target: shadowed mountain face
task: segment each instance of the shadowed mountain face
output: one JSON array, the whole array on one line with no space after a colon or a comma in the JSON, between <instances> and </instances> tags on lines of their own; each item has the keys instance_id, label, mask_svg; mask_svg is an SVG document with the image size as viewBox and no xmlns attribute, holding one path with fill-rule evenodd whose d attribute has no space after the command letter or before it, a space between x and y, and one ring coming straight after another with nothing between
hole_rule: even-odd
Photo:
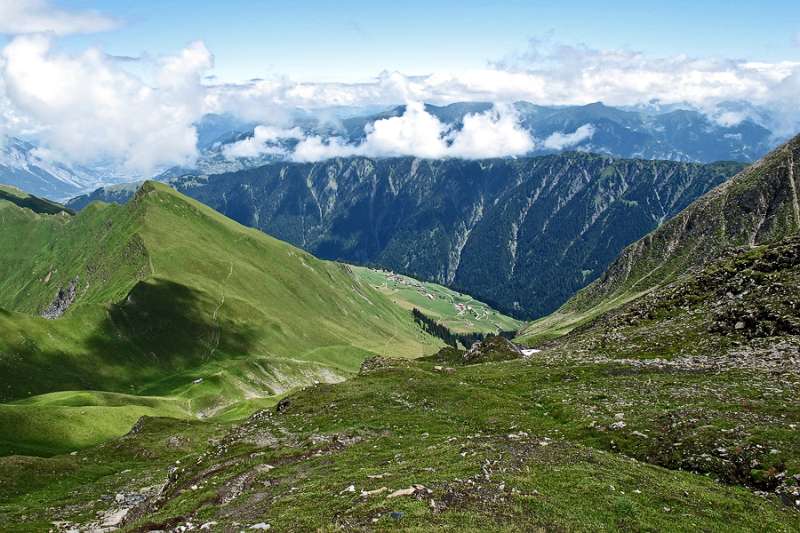
<instances>
[{"instance_id":1,"label":"shadowed mountain face","mask_svg":"<svg viewBox=\"0 0 800 533\"><path fill-rule=\"evenodd\" d=\"M525 319L540 316L557 308L573 293L596 278L624 247L637 239L742 168L736 164L703 165L656 161L622 160L579 152L532 158L483 160L479 161L348 158L313 164L278 163L251 170L212 176L184 176L171 181L172 186L244 224L256 227L324 258L376 265L464 290L506 312Z\"/></svg>"}]
</instances>

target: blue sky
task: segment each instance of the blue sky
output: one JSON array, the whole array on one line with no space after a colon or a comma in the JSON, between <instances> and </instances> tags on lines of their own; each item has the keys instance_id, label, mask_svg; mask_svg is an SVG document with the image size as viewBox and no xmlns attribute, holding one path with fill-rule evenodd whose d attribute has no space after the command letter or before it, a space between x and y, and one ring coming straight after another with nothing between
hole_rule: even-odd
<instances>
[{"instance_id":1,"label":"blue sky","mask_svg":"<svg viewBox=\"0 0 800 533\"><path fill-rule=\"evenodd\" d=\"M441 125L423 110L422 102L443 105L464 100L495 103L493 112L473 118L474 135L453 148L463 153L488 145L523 153L531 140L520 134L516 118L507 104L521 100L543 105L582 105L600 101L613 106L695 109L724 126L752 119L780 136L800 132L800 8L797 0L746 1L590 2L585 0L552 2L426 1L287 1L273 2L161 0L0 0L0 135L33 138L57 156L81 163L109 160L143 173L172 164L190 164L197 155L195 123L208 113L223 113L262 125L261 137L297 138L292 126L293 110L300 108L327 118L332 108L377 108L406 103L409 107L403 118L382 124L369 144L353 148L307 140L306 158L323 151L377 153L443 152ZM591 135L590 123L584 130L564 133Z\"/></svg>"},{"instance_id":2,"label":"blue sky","mask_svg":"<svg viewBox=\"0 0 800 533\"><path fill-rule=\"evenodd\" d=\"M384 69L401 71L407 74L422 74L435 71L484 67L488 62L525 49L529 38L550 35L555 41L572 44L583 43L598 49L630 49L657 56L688 55L775 61L800 59L800 48L793 42L800 31L800 6L793 0L753 1L621 1L601 3L581 0L554 2L424 1L412 0L401 3L366 1L342 1L250 2L241 0L204 2L181 0L94 1L71 0L54 3L65 9L94 9L119 19L120 27L109 32L65 37L65 46L77 49L95 44L117 55L168 54L194 40L203 40L216 57L214 74L227 81L286 74L296 80L354 81L375 76Z\"/></svg>"}]
</instances>

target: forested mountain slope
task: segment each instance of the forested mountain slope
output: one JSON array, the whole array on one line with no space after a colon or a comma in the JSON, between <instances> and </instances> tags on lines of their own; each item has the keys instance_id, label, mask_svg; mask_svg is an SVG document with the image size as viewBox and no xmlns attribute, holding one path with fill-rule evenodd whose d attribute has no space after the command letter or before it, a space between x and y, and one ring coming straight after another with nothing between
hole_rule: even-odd
<instances>
[{"instance_id":1,"label":"forested mountain slope","mask_svg":"<svg viewBox=\"0 0 800 533\"><path fill-rule=\"evenodd\" d=\"M800 228L800 198L798 194L798 178L800 174L800 135L699 199L659 228L626 248L599 279L580 292L552 316L533 324L524 334L529 338L558 334L591 316L596 315L674 280L680 275L714 261L731 248L752 247L771 242L796 234Z\"/></svg>"},{"instance_id":2,"label":"forested mountain slope","mask_svg":"<svg viewBox=\"0 0 800 533\"><path fill-rule=\"evenodd\" d=\"M210 176L185 176L171 181L171 185L245 225L256 227L324 258L378 266L461 289L507 313L526 318L537 317L554 310L579 289L598 277L624 247L653 229L742 167L733 163L705 165L660 161L624 160L581 152L531 158L480 160L482 161L348 158L316 163L278 163L240 172Z\"/></svg>"}]
</instances>

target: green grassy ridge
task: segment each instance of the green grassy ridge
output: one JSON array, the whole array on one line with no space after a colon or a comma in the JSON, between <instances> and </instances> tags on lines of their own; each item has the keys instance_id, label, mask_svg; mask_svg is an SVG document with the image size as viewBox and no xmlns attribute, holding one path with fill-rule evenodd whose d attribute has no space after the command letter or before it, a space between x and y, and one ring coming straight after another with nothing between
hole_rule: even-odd
<instances>
[{"instance_id":1,"label":"green grassy ridge","mask_svg":"<svg viewBox=\"0 0 800 533\"><path fill-rule=\"evenodd\" d=\"M15 312L0 311L0 320L4 333L0 342L1 364L7 372L0 387L6 400L54 391L57 380L64 379L68 389L86 388L122 392L141 389L164 373L175 374L217 360L246 356L297 359L320 357L320 349L329 350L339 369L354 370L365 356L390 347L401 355L418 356L434 351L439 342L420 332L409 315L354 277L345 266L318 260L296 248L239 225L162 185L147 184L128 206L90 206L61 229L62 223L48 218L26 220L22 227L34 226L40 248L48 249L48 256L56 256L60 249L42 243L55 232L66 231L77 241L77 229L112 226L105 239L121 242L135 238L142 246L134 262L144 262L148 276L143 280L121 267L108 282L113 288L99 287L76 302L62 319L49 321ZM4 260L6 270L23 270L39 259ZM28 287L27 282L7 279L2 292L19 294L18 287ZM59 374L43 371L58 358ZM67 245L60 241L66 249L81 248L78 242Z\"/></svg>"},{"instance_id":2,"label":"green grassy ridge","mask_svg":"<svg viewBox=\"0 0 800 533\"><path fill-rule=\"evenodd\" d=\"M30 195L15 187L0 184L0 200L11 202L21 207L29 209L37 213L48 214L56 214L63 213L71 215L75 213L72 210L58 203L42 198Z\"/></svg>"},{"instance_id":3,"label":"green grassy ridge","mask_svg":"<svg viewBox=\"0 0 800 533\"><path fill-rule=\"evenodd\" d=\"M255 230L245 228L162 184L146 183L126 206L92 204L73 217L37 214L0 200L0 211L6 230L0 237L0 250L7 251L0 269L0 375L0 398L8 402L54 392L92 390L120 394L155 396L182 401L191 415L213 416L237 402L257 403L318 381L338 381L357 371L363 358L389 350L411 358L435 351L441 343L421 331L408 313L355 277L344 265L324 261ZM94 406L99 418L115 422L98 431L94 442L80 429L93 418L67 406L6 406L3 428L9 428L24 413L43 422L31 422L38 430L53 422L54 438L22 432L12 444L37 449L59 450L56 435L63 435L67 424L55 424L47 409L65 409L65 419L75 420L76 436L65 435L64 442L87 445L126 431L138 415L173 415L176 411L142 406L132 399L130 405ZM80 281L77 299L62 318L48 321L35 315L52 300L55 292L77 276Z\"/></svg>"},{"instance_id":4,"label":"green grassy ridge","mask_svg":"<svg viewBox=\"0 0 800 533\"><path fill-rule=\"evenodd\" d=\"M722 445L731 450L751 442L765 445L761 461L787 461L768 452L774 447L795 458L797 443L789 424L797 422L796 413L776 426L775 417L788 411L785 398L761 399L772 383L769 374L715 371L686 373L627 368L614 363L591 364L553 358L459 366L452 374L435 371L435 361L415 361L373 371L336 385L320 384L290 396L281 414L273 408L236 425L217 420L200 422L148 418L136 434L70 455L41 460L8 457L0 461L0 522L13 525L23 513L32 525L63 519L85 524L96 519L96 512L117 508L105 495L136 492L143 487L160 485L176 467L160 504L133 514L123 530L170 528L190 521L196 525L214 520L221 529L267 522L276 530L393 529L617 531L621 530L793 531L800 527L800 514L775 498L756 495L746 488L718 483L714 469L707 476L646 464L646 460L681 466L657 455L679 439L696 455ZM430 496L387 498L388 492L418 483L432 490ZM628 426L615 432L607 429L621 410ZM740 423L740 414L748 420L748 434L728 431ZM390 490L365 499L358 493L384 486ZM745 401L751 406L745 417L737 409ZM674 435L663 428L678 420ZM785 391L793 407L799 396ZM403 513L398 522L389 516L391 512Z\"/></svg>"},{"instance_id":5,"label":"green grassy ridge","mask_svg":"<svg viewBox=\"0 0 800 533\"><path fill-rule=\"evenodd\" d=\"M217 296L221 323L229 316L239 332L247 329L240 317L248 317L246 321L271 334L252 339L252 352L287 357L302 358L303 354L321 347L346 345L372 352L381 350L394 337L402 355L418 355L431 349L409 317L366 285L357 281L345 266L319 260L300 250L252 229L245 228L197 202L188 199L163 185L154 195L160 205L147 215L143 238L148 249L159 249L150 255L156 277L188 280L192 287ZM176 231L177 219L197 216L188 233ZM206 257L206 261L184 261L186 257ZM410 340L406 346L401 340Z\"/></svg>"},{"instance_id":6,"label":"green grassy ridge","mask_svg":"<svg viewBox=\"0 0 800 533\"><path fill-rule=\"evenodd\" d=\"M4 258L0 265L0 308L37 315L51 303L60 288L65 288L77 277L79 281L74 309L87 305L120 301L132 288L136 282L148 275L146 254L138 234L142 214L134 204L128 208L97 204L76 216L38 214L0 199L0 214L7 229L0 234L0 245Z\"/></svg>"},{"instance_id":7,"label":"green grassy ridge","mask_svg":"<svg viewBox=\"0 0 800 533\"><path fill-rule=\"evenodd\" d=\"M410 277L365 267L352 266L353 271L360 280L367 283L403 308L410 311L414 308L420 309L428 316L457 333L495 333L499 331L513 331L519 329L524 323L493 309L488 305L465 294L434 283L418 281ZM462 310L456 309L456 304L463 306Z\"/></svg>"}]
</instances>

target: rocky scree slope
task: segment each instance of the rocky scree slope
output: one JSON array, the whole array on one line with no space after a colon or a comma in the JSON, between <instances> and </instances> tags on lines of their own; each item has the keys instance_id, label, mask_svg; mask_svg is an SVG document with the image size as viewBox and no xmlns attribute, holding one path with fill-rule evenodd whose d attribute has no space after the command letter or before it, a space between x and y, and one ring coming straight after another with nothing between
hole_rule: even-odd
<instances>
[{"instance_id":1,"label":"rocky scree slope","mask_svg":"<svg viewBox=\"0 0 800 533\"><path fill-rule=\"evenodd\" d=\"M734 248L722 253L717 260L693 268L673 282L665 284L575 329L564 337L545 345L588 356L642 359L638 364L653 365L759 369L777 373L796 372L800 361L800 236L794 235L767 244Z\"/></svg>"},{"instance_id":2,"label":"rocky scree slope","mask_svg":"<svg viewBox=\"0 0 800 533\"><path fill-rule=\"evenodd\" d=\"M651 401L655 410L669 405L669 415L653 413L651 422L660 427L655 434L630 427L631 419L623 416L598 431L630 432L614 440L617 447L637 457L672 468L709 473L722 480L777 494L786 504L800 509L800 450L796 433L800 425L800 408L796 400L800 379L800 236L795 235L753 247L748 245L724 251L718 259L693 268L673 282L667 283L576 328L559 339L541 344L538 357L562 365L620 365L620 374L659 374L666 380L649 391L643 382L623 393L612 394L620 399L620 411L629 411L639 401ZM735 390L748 390L755 400L720 408L719 404ZM698 399L687 406L686 397L695 393Z\"/></svg>"}]
</instances>

